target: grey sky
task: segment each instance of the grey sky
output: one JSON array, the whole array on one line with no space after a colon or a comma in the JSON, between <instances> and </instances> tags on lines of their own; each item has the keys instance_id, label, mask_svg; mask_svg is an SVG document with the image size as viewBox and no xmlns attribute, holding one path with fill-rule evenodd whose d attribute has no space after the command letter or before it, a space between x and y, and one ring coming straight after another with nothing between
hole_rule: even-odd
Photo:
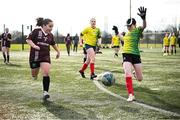
<instances>
[{"instance_id":1,"label":"grey sky","mask_svg":"<svg viewBox=\"0 0 180 120\"><path fill-rule=\"evenodd\" d=\"M3 0L1 1L0 12L1 10L0 27L1 27L0 32L2 32L3 24L4 24L12 30L21 30L21 24L29 25L30 24L35 25L35 18L39 17L39 16L47 18L51 18L54 22L55 25L54 30L59 29L60 34L65 34L69 32L73 34L78 33L85 27L89 25L89 19L94 16L97 20L97 26L103 30L105 21L107 21L108 25L107 28L110 33L112 25L118 25L120 30L123 31L127 29L124 25L129 16L129 0ZM147 29L155 30L159 29L163 29L167 24L174 24L180 23L180 0L132 0L132 15L137 21L138 25L141 25L141 20L137 14L137 8L142 5L148 8L147 15L147 22L148 26Z\"/></svg>"}]
</instances>

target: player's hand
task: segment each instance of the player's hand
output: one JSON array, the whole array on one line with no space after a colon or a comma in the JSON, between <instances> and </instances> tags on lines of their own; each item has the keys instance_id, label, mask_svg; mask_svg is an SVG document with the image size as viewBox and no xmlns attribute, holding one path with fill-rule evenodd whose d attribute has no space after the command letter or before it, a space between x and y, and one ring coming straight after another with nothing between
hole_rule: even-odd
<instances>
[{"instance_id":1,"label":"player's hand","mask_svg":"<svg viewBox=\"0 0 180 120\"><path fill-rule=\"evenodd\" d=\"M57 52L56 58L57 60L60 56L60 52Z\"/></svg>"},{"instance_id":2,"label":"player's hand","mask_svg":"<svg viewBox=\"0 0 180 120\"><path fill-rule=\"evenodd\" d=\"M118 27L117 26L113 26L112 30L114 30L116 35L118 35L119 34L118 29Z\"/></svg>"},{"instance_id":3,"label":"player's hand","mask_svg":"<svg viewBox=\"0 0 180 120\"><path fill-rule=\"evenodd\" d=\"M34 45L33 48L37 50L40 50L40 47L36 45Z\"/></svg>"},{"instance_id":4,"label":"player's hand","mask_svg":"<svg viewBox=\"0 0 180 120\"><path fill-rule=\"evenodd\" d=\"M142 7L138 8L139 12L140 13L137 13L142 19L143 20L147 19L146 18L146 14L147 8Z\"/></svg>"}]
</instances>

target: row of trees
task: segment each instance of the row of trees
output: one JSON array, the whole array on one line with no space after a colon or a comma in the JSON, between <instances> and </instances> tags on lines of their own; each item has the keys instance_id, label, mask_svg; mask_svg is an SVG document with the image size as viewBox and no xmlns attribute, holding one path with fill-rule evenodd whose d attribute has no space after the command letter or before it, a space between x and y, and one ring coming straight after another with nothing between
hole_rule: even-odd
<instances>
[{"instance_id":1,"label":"row of trees","mask_svg":"<svg viewBox=\"0 0 180 120\"><path fill-rule=\"evenodd\" d=\"M170 25L164 30L162 31L156 31L146 30L143 35L143 40L142 38L141 43L153 43L158 44L162 43L162 39L163 39L165 33L168 32L170 33L175 32L176 35L178 35L178 30L177 28ZM23 35L22 32L18 31L14 31L10 34L12 34L13 41L12 43L20 44L25 43L25 38L27 37L26 35L22 36ZM102 31L102 43L105 44L109 44L111 43L112 35L109 33L105 31ZM59 32L55 32L54 36L57 43L64 43L64 39L66 37L60 34L57 33Z\"/></svg>"}]
</instances>

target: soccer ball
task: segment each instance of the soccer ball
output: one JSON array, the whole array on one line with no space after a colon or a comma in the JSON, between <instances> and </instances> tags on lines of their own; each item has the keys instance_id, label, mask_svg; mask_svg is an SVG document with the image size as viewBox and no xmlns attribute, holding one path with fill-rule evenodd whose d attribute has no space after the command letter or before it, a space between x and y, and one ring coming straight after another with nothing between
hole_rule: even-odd
<instances>
[{"instance_id":1,"label":"soccer ball","mask_svg":"<svg viewBox=\"0 0 180 120\"><path fill-rule=\"evenodd\" d=\"M101 80L104 85L107 86L111 86L115 83L115 79L114 75L110 72L107 72L103 73Z\"/></svg>"}]
</instances>

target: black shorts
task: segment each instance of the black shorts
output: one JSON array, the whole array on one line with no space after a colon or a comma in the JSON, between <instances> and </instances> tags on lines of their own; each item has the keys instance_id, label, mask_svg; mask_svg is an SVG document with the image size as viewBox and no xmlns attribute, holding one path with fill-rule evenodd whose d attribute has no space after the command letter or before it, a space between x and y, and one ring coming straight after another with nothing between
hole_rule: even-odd
<instances>
[{"instance_id":1,"label":"black shorts","mask_svg":"<svg viewBox=\"0 0 180 120\"><path fill-rule=\"evenodd\" d=\"M120 46L114 46L111 48L120 48Z\"/></svg>"},{"instance_id":2,"label":"black shorts","mask_svg":"<svg viewBox=\"0 0 180 120\"><path fill-rule=\"evenodd\" d=\"M30 65L31 70L32 69L39 68L40 67L40 63L43 62L51 63L48 61L30 61L29 63Z\"/></svg>"},{"instance_id":3,"label":"black shorts","mask_svg":"<svg viewBox=\"0 0 180 120\"><path fill-rule=\"evenodd\" d=\"M39 68L40 66L40 62L38 61L35 62L34 60L33 62L29 62L31 70L32 69Z\"/></svg>"},{"instance_id":4,"label":"black shorts","mask_svg":"<svg viewBox=\"0 0 180 120\"><path fill-rule=\"evenodd\" d=\"M8 41L7 43L7 41L3 43L2 46L2 47L6 47L10 48L11 47L11 43Z\"/></svg>"},{"instance_id":5,"label":"black shorts","mask_svg":"<svg viewBox=\"0 0 180 120\"><path fill-rule=\"evenodd\" d=\"M85 47L83 47L83 52L86 56L87 53Z\"/></svg>"},{"instance_id":6,"label":"black shorts","mask_svg":"<svg viewBox=\"0 0 180 120\"><path fill-rule=\"evenodd\" d=\"M92 46L87 44L85 44L85 49L88 50L89 48L93 48L94 51L96 51L96 46Z\"/></svg>"},{"instance_id":7,"label":"black shorts","mask_svg":"<svg viewBox=\"0 0 180 120\"><path fill-rule=\"evenodd\" d=\"M137 64L141 63L141 60L140 55L131 54L125 53L121 54L123 55L123 62L129 62L133 64Z\"/></svg>"}]
</instances>

